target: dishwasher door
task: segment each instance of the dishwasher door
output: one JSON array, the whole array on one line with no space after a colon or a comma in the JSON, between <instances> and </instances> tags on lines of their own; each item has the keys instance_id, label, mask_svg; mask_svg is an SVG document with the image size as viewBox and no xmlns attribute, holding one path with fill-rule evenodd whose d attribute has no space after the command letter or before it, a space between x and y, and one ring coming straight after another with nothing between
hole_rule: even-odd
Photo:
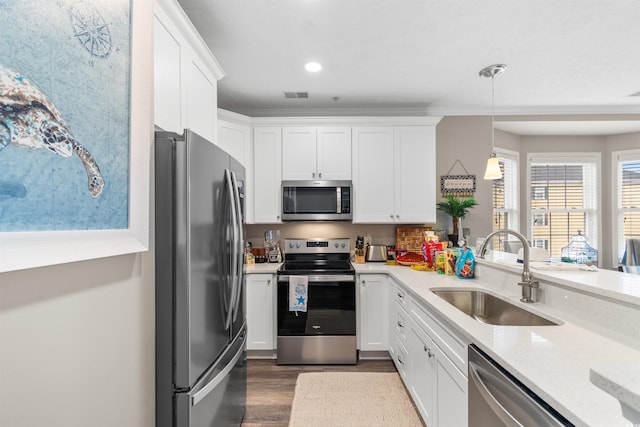
<instances>
[{"instance_id":1,"label":"dishwasher door","mask_svg":"<svg viewBox=\"0 0 640 427\"><path fill-rule=\"evenodd\" d=\"M494 361L471 344L468 353L468 398L469 406L468 411L469 427L479 426L508 427L521 427L574 426Z\"/></svg>"}]
</instances>

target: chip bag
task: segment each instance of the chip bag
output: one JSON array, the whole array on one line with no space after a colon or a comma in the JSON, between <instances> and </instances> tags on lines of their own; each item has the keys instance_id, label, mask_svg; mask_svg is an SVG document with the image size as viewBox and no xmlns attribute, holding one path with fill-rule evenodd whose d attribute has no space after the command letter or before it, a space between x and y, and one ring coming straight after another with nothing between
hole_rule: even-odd
<instances>
[{"instance_id":1,"label":"chip bag","mask_svg":"<svg viewBox=\"0 0 640 427\"><path fill-rule=\"evenodd\" d=\"M474 277L475 262L475 258L473 252L469 247L465 247L462 253L457 258L455 271L457 276L462 279L470 279Z\"/></svg>"}]
</instances>

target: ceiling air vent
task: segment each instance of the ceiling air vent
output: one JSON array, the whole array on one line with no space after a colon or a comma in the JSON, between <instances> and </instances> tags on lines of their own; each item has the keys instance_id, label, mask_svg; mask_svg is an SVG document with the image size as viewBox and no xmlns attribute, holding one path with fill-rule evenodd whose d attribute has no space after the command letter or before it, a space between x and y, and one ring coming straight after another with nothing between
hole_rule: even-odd
<instances>
[{"instance_id":1,"label":"ceiling air vent","mask_svg":"<svg viewBox=\"0 0 640 427\"><path fill-rule=\"evenodd\" d=\"M284 92L285 98L288 99L304 99L309 98L309 96L308 92Z\"/></svg>"}]
</instances>

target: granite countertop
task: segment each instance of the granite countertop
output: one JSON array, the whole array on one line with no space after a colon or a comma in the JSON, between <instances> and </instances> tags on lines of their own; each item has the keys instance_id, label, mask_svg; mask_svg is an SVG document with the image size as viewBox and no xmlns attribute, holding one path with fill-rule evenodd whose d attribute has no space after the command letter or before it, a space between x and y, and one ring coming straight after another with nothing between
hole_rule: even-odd
<instances>
[{"instance_id":1,"label":"granite countertop","mask_svg":"<svg viewBox=\"0 0 640 427\"><path fill-rule=\"evenodd\" d=\"M506 294L503 289L497 290L493 283L486 282L481 279L463 280L453 276L439 275L433 272L420 272L407 267L368 263L354 264L357 273L386 273L406 286L414 296L459 332L468 342L476 344L533 391L577 426L633 426L634 422L623 416L618 398L592 383L590 377L592 368L600 366L623 366L637 368L640 364L640 347L625 344L601 333L597 333L576 321L569 321L558 308L542 303L526 304L519 302L520 290L516 280ZM498 326L481 323L466 315L434 294L429 290L436 287L481 288L509 299L512 303L546 317L562 320L562 325L529 327L515 326ZM596 295L609 299L613 297L622 304L637 309L638 318L635 324L640 324L640 276L602 270L597 272L567 271L545 271L534 272L536 278L575 287L581 287ZM628 386L630 376L622 374L623 386ZM521 266L507 267L513 272L521 272ZM492 261L480 260L479 268Z\"/></svg>"}]
</instances>

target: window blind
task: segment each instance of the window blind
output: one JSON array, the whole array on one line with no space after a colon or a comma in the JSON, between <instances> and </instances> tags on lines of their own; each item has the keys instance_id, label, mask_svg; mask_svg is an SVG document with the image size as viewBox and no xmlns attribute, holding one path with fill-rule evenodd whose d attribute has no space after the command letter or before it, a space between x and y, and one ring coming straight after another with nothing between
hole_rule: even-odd
<instances>
[{"instance_id":1,"label":"window blind","mask_svg":"<svg viewBox=\"0 0 640 427\"><path fill-rule=\"evenodd\" d=\"M532 239L536 242L536 246L545 248L549 251L552 258L561 258L561 248L569 244L572 236L577 235L579 230L589 239L588 244L597 249L598 236L597 199L597 173L598 165L596 161L565 161L561 158L555 159L550 155L545 158L538 159L534 157L530 162L529 173L531 221Z\"/></svg>"}]
</instances>

